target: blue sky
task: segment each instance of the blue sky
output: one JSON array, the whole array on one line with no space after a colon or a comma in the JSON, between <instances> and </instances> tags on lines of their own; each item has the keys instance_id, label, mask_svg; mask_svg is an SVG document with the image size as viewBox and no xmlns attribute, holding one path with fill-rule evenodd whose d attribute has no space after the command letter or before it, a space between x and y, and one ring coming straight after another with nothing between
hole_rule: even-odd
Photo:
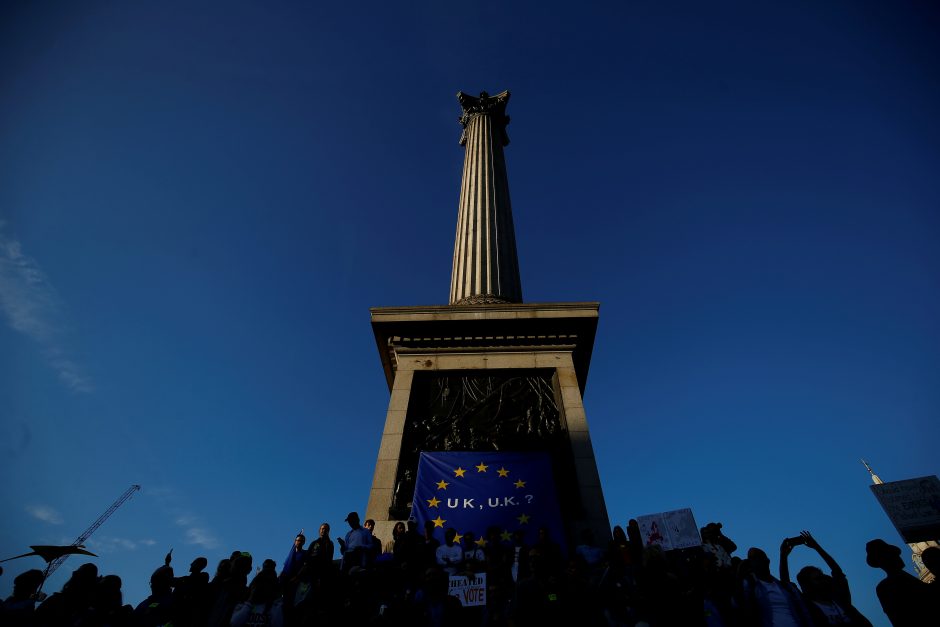
<instances>
[{"instance_id":1,"label":"blue sky","mask_svg":"<svg viewBox=\"0 0 940 627\"><path fill-rule=\"evenodd\" d=\"M346 512L365 508L388 398L369 323L368 307L446 303L462 156L455 92L511 89L508 164L525 301L601 301L601 317L585 401L611 520L691 506L700 524L717 519L740 547L761 546L773 557L782 538L810 528L848 572L857 604L876 624L886 624L872 592L878 575L864 564L864 543L875 536L901 542L870 493L860 457L866 456L885 480L936 474L940 392L940 252L937 10L926 3L450 3L283 4L89 3L53 5L7 4L0 22L0 470L4 511L0 555L15 555L31 543L71 541L132 482L144 488L92 538L101 570L121 574L128 603L143 599L149 574L172 546L180 567L202 554L213 564L236 548L281 561L297 529L330 521L338 532ZM7 595L14 574L37 563L7 563L0 592ZM49 583L59 587L78 560Z\"/></svg>"}]
</instances>

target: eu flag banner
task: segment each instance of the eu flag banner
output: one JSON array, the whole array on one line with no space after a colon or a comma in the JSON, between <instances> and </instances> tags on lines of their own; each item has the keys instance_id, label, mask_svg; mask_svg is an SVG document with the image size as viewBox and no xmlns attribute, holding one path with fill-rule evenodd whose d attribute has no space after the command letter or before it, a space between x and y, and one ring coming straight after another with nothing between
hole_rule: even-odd
<instances>
[{"instance_id":1,"label":"eu flag banner","mask_svg":"<svg viewBox=\"0 0 940 627\"><path fill-rule=\"evenodd\" d=\"M547 527L554 542L564 546L563 526L548 454L543 452L421 452L419 460L412 511L420 530L427 520L433 522L435 537L443 543L445 530L453 527L461 538L468 532L473 533L479 546L484 547L487 528L497 527L501 541L508 542L516 531L524 532L523 542L530 545L536 542L539 528Z\"/></svg>"}]
</instances>

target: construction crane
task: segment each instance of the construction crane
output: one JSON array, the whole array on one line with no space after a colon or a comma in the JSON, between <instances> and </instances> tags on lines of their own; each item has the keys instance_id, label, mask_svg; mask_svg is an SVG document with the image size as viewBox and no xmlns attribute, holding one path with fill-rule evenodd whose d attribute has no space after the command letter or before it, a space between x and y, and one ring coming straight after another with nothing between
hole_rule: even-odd
<instances>
[{"instance_id":1,"label":"construction crane","mask_svg":"<svg viewBox=\"0 0 940 627\"><path fill-rule=\"evenodd\" d=\"M71 544L75 547L83 547L85 542L115 511L131 498L133 494L141 489L141 485L132 485L88 528ZM49 562L43 574L43 583L55 572L69 556L69 554L65 554Z\"/></svg>"}]
</instances>

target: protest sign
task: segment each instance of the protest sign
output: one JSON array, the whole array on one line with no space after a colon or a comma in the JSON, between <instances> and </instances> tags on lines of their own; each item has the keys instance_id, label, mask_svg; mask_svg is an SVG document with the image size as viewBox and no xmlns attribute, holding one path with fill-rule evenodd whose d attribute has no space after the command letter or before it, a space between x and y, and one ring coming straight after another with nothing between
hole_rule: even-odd
<instances>
[{"instance_id":1,"label":"protest sign","mask_svg":"<svg viewBox=\"0 0 940 627\"><path fill-rule=\"evenodd\" d=\"M875 496L905 542L913 543L940 539L940 480L935 475L911 479L877 484L870 486Z\"/></svg>"},{"instance_id":2,"label":"protest sign","mask_svg":"<svg viewBox=\"0 0 940 627\"><path fill-rule=\"evenodd\" d=\"M690 508L636 517L645 546L658 545L665 551L701 546L701 537Z\"/></svg>"},{"instance_id":3,"label":"protest sign","mask_svg":"<svg viewBox=\"0 0 940 627\"><path fill-rule=\"evenodd\" d=\"M478 573L471 577L463 576L450 576L449 591L449 595L457 597L460 601L462 606L467 607L486 606L486 573Z\"/></svg>"}]
</instances>

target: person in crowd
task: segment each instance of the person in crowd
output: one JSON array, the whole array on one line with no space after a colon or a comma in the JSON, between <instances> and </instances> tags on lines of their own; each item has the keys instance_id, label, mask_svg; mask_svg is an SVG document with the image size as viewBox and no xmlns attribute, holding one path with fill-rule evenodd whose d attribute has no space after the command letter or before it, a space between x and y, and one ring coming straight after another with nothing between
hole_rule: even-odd
<instances>
[{"instance_id":1,"label":"person in crowd","mask_svg":"<svg viewBox=\"0 0 940 627\"><path fill-rule=\"evenodd\" d=\"M278 579L275 569L263 569L253 580L249 598L245 601L236 605L233 610L230 622L231 627L265 626L272 627L283 627L284 619Z\"/></svg>"},{"instance_id":2,"label":"person in crowd","mask_svg":"<svg viewBox=\"0 0 940 627\"><path fill-rule=\"evenodd\" d=\"M395 547L398 543L400 552L404 547L403 539L407 530L404 522L399 521L395 523L392 532L392 538L385 543L383 549L383 553L395 555L396 551Z\"/></svg>"},{"instance_id":3,"label":"person in crowd","mask_svg":"<svg viewBox=\"0 0 940 627\"><path fill-rule=\"evenodd\" d=\"M529 567L528 562L529 558L530 548L525 542L525 530L519 529L512 533L511 573L513 581L517 583L522 579L529 576Z\"/></svg>"},{"instance_id":4,"label":"person in crowd","mask_svg":"<svg viewBox=\"0 0 940 627\"><path fill-rule=\"evenodd\" d=\"M367 551L368 557L368 564L373 564L379 559L383 552L382 549L382 541L375 536L375 521L372 519L367 519L363 525L363 526L369 533L371 537L371 548Z\"/></svg>"},{"instance_id":5,"label":"person in crowd","mask_svg":"<svg viewBox=\"0 0 940 627\"><path fill-rule=\"evenodd\" d=\"M538 533L536 543L531 547L537 549L543 560L545 567L551 570L553 576L558 577L562 574L563 564L560 546L551 537L548 527L543 526L538 529Z\"/></svg>"},{"instance_id":6,"label":"person in crowd","mask_svg":"<svg viewBox=\"0 0 940 627\"><path fill-rule=\"evenodd\" d=\"M575 555L579 558L583 560L590 573L596 571L602 564L604 560L604 550L595 545L595 535L591 529L582 529L580 536L580 542L575 549Z\"/></svg>"},{"instance_id":7,"label":"person in crowd","mask_svg":"<svg viewBox=\"0 0 940 627\"><path fill-rule=\"evenodd\" d=\"M188 575L174 579L174 604L177 609L178 624L184 626L195 626L204 624L206 611L206 599L208 595L209 583L209 576L204 570L209 563L206 557L197 557L191 563Z\"/></svg>"},{"instance_id":8,"label":"person in crowd","mask_svg":"<svg viewBox=\"0 0 940 627\"><path fill-rule=\"evenodd\" d=\"M207 625L211 627L223 627L229 624L234 607L248 598L249 591L247 586L248 576L252 571L253 558L249 552L241 551L234 551L234 556L228 576L221 582L210 601Z\"/></svg>"},{"instance_id":9,"label":"person in crowd","mask_svg":"<svg viewBox=\"0 0 940 627\"><path fill-rule=\"evenodd\" d=\"M741 609L746 622L761 627L776 627L780 625L792 625L796 627L811 627L811 621L799 592L792 584L786 584L773 577L770 570L770 561L765 552L759 548L753 547L748 550L746 560L748 573L742 578L741 589L739 594ZM781 553L790 550L781 545Z\"/></svg>"},{"instance_id":10,"label":"person in crowd","mask_svg":"<svg viewBox=\"0 0 940 627\"><path fill-rule=\"evenodd\" d=\"M313 564L314 568L314 574L318 577L332 564L334 552L334 545L330 537L330 525L325 522L320 525L318 532L318 538L309 544L307 558L309 563Z\"/></svg>"},{"instance_id":11,"label":"person in crowd","mask_svg":"<svg viewBox=\"0 0 940 627\"><path fill-rule=\"evenodd\" d=\"M302 566L305 556L305 551L304 547L306 540L302 530L295 537L290 550L284 562L279 578L281 585L284 586L296 576Z\"/></svg>"},{"instance_id":12,"label":"person in crowd","mask_svg":"<svg viewBox=\"0 0 940 627\"><path fill-rule=\"evenodd\" d=\"M219 561L214 577L210 583L212 584L223 581L229 576L231 569L231 560L227 558Z\"/></svg>"},{"instance_id":13,"label":"person in crowd","mask_svg":"<svg viewBox=\"0 0 940 627\"><path fill-rule=\"evenodd\" d=\"M151 594L134 609L134 623L141 627L157 627L174 622L176 615L172 589L174 575L171 567L165 565L156 569L150 579Z\"/></svg>"},{"instance_id":14,"label":"person in crowd","mask_svg":"<svg viewBox=\"0 0 940 627\"><path fill-rule=\"evenodd\" d=\"M540 626L557 624L556 619L564 614L563 604L566 600L561 583L554 574L538 548L533 547L528 552L527 562L529 571L518 580L510 613L513 625L520 627L531 626Z\"/></svg>"},{"instance_id":15,"label":"person in crowd","mask_svg":"<svg viewBox=\"0 0 940 627\"><path fill-rule=\"evenodd\" d=\"M361 526L358 512L350 512L344 521L350 525L350 530L347 534L345 540L340 539L340 552L343 557L341 569L343 574L348 574L353 567L362 567L368 564L368 558L373 546L372 542L373 536L368 530Z\"/></svg>"},{"instance_id":16,"label":"person in crowd","mask_svg":"<svg viewBox=\"0 0 940 627\"><path fill-rule=\"evenodd\" d=\"M472 573L484 572L485 564L485 554L481 544L476 539L475 534L471 531L467 531L462 538L463 550L463 566L466 571Z\"/></svg>"},{"instance_id":17,"label":"person in crowd","mask_svg":"<svg viewBox=\"0 0 940 627\"><path fill-rule=\"evenodd\" d=\"M76 623L74 627L129 627L135 624L133 607L123 604L122 581L117 575L107 575L98 579L91 605L86 611L83 617Z\"/></svg>"},{"instance_id":18,"label":"person in crowd","mask_svg":"<svg viewBox=\"0 0 940 627\"><path fill-rule=\"evenodd\" d=\"M936 600L930 593L929 586L904 570L904 563L901 557L901 549L880 539L876 539L866 543L866 561L869 566L882 569L887 576L876 587L876 593L884 611L894 627L904 627L922 625L922 617L931 616L936 618L940 613Z\"/></svg>"},{"instance_id":19,"label":"person in crowd","mask_svg":"<svg viewBox=\"0 0 940 627\"><path fill-rule=\"evenodd\" d=\"M437 549L440 545L440 541L435 538L434 533L435 526L432 521L428 520L424 522L423 537L423 558L422 571L426 572L427 569L437 565Z\"/></svg>"},{"instance_id":20,"label":"person in crowd","mask_svg":"<svg viewBox=\"0 0 940 627\"><path fill-rule=\"evenodd\" d=\"M418 531L417 522L413 520L408 520L404 535L394 540L393 554L404 573L404 594L410 597L417 588L426 565L424 559L424 539Z\"/></svg>"},{"instance_id":21,"label":"person in crowd","mask_svg":"<svg viewBox=\"0 0 940 627\"><path fill-rule=\"evenodd\" d=\"M83 610L88 607L93 596L98 576L98 568L92 563L85 563L73 572L70 578L64 585L61 591L51 595L37 608L34 616L37 625L68 625L76 621Z\"/></svg>"},{"instance_id":22,"label":"person in crowd","mask_svg":"<svg viewBox=\"0 0 940 627\"><path fill-rule=\"evenodd\" d=\"M714 555L719 569L731 568L731 555L737 548L736 544L728 538L722 534L722 523L711 522L706 525L700 530L702 542L702 549Z\"/></svg>"},{"instance_id":23,"label":"person in crowd","mask_svg":"<svg viewBox=\"0 0 940 627\"><path fill-rule=\"evenodd\" d=\"M411 624L429 627L441 627L458 626L462 624L462 607L458 598L448 595L449 585L449 579L447 573L436 567L431 567L425 573L422 586L416 595L415 602L414 620Z\"/></svg>"},{"instance_id":24,"label":"person in crowd","mask_svg":"<svg viewBox=\"0 0 940 627\"><path fill-rule=\"evenodd\" d=\"M7 625L14 627L32 625L33 616L35 611L35 595L43 581L43 571L36 569L32 569L24 572L14 578L12 594L0 605L0 624Z\"/></svg>"},{"instance_id":25,"label":"person in crowd","mask_svg":"<svg viewBox=\"0 0 940 627\"><path fill-rule=\"evenodd\" d=\"M457 531L452 528L448 528L445 532L445 544L439 546L436 551L436 563L449 575L456 575L463 563L463 550L460 545L456 541Z\"/></svg>"},{"instance_id":26,"label":"person in crowd","mask_svg":"<svg viewBox=\"0 0 940 627\"><path fill-rule=\"evenodd\" d=\"M798 538L786 538L782 544L780 567L780 579L783 584L790 584L788 558L793 548L802 544L816 551L830 569L831 575L826 575L816 566L806 566L796 575L814 627L824 627L828 625L846 625L854 627L872 627L871 623L852 605L848 581L838 564L818 543L808 531L802 531Z\"/></svg>"},{"instance_id":27,"label":"person in crowd","mask_svg":"<svg viewBox=\"0 0 940 627\"><path fill-rule=\"evenodd\" d=\"M486 542L484 551L486 559L485 570L487 577L487 625L503 625L508 618L509 608L514 586L512 571L514 553L501 540L501 532L499 527L491 526L486 531Z\"/></svg>"},{"instance_id":28,"label":"person in crowd","mask_svg":"<svg viewBox=\"0 0 940 627\"><path fill-rule=\"evenodd\" d=\"M921 556L922 561L925 567L934 575L934 579L932 583L934 587L940 588L940 547L936 546L932 546L922 551Z\"/></svg>"}]
</instances>

